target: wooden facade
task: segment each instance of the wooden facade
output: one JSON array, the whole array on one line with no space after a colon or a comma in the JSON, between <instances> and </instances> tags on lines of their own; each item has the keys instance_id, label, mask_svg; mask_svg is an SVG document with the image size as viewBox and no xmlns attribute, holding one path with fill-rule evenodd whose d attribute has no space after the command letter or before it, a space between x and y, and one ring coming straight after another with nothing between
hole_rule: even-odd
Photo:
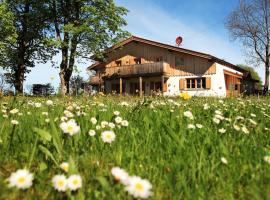
<instances>
[{"instance_id":1,"label":"wooden facade","mask_svg":"<svg viewBox=\"0 0 270 200\"><path fill-rule=\"evenodd\" d=\"M180 91L187 89L188 84L195 84L201 87L202 83L195 81L202 81L204 85L203 89L211 89L211 77L209 76L216 74L217 67L217 63L221 62L233 68L237 67L231 64L207 54L197 52L176 47L135 37L132 37L119 44L114 46L106 51L106 56L105 61L93 64L89 69L94 69L97 73L93 79L96 82L108 81L117 79L117 87L114 83L112 89L120 88L116 90L120 94L126 89L122 82L122 78L131 78L138 77L138 84L131 83L130 88L130 93L132 93L139 88L141 95L143 88L142 77L160 77L160 83L162 92L167 92L167 85L166 83L167 77L177 76L190 77L198 77L207 76L208 78L201 80L193 80L189 83L185 80L180 79L179 86ZM236 80L227 75L225 78L228 84L239 82ZM98 79L102 79L102 81L97 81Z\"/></svg>"}]
</instances>

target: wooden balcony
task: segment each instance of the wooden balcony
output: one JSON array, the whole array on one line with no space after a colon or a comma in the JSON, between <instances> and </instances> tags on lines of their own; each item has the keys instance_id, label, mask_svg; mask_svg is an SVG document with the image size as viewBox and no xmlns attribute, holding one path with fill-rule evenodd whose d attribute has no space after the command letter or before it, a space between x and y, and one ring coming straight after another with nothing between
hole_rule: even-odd
<instances>
[{"instance_id":1,"label":"wooden balcony","mask_svg":"<svg viewBox=\"0 0 270 200\"><path fill-rule=\"evenodd\" d=\"M103 81L100 77L96 75L96 76L91 77L90 80L90 84L93 85L98 85L102 83L103 83Z\"/></svg>"},{"instance_id":2,"label":"wooden balcony","mask_svg":"<svg viewBox=\"0 0 270 200\"><path fill-rule=\"evenodd\" d=\"M108 78L119 77L131 77L146 76L165 75L169 73L169 71L170 67L168 63L162 62L156 62L154 63L149 63L141 64L129 65L113 67L109 67L105 69L105 74L104 76Z\"/></svg>"}]
</instances>

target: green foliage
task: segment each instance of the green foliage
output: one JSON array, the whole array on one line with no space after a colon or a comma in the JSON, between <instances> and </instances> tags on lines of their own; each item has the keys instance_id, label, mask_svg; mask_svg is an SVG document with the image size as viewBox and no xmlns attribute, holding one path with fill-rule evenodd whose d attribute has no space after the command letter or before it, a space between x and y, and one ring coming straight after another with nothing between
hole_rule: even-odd
<instances>
[{"instance_id":1,"label":"green foliage","mask_svg":"<svg viewBox=\"0 0 270 200\"><path fill-rule=\"evenodd\" d=\"M119 166L124 169L131 175L137 175L150 181L153 186L153 199L269 199L270 181L270 164L264 161L264 156L270 155L269 127L270 119L270 102L269 97L251 98L243 99L193 98L187 101L176 98L168 99L163 97L142 99L131 97L122 97L104 96L106 97L69 98L51 98L54 106L46 106L47 98L3 98L0 103L0 153L0 199L116 199L133 199L124 190L123 186L115 182L110 171L112 167ZM68 192L68 194L54 190L51 184L52 177L57 174L65 174L58 165L62 162L68 162L71 168L65 175L80 174L83 180L83 187L77 192ZM6 180L12 172L28 166L34 177L34 182L32 187L24 191L8 187ZM110 128L96 129L96 125L101 125L102 121L112 122L116 124L114 111L119 111L122 118L128 120L130 126L114 127L116 138L111 144L104 143L101 138L101 132ZM68 108L74 115L73 119L80 125L80 133L70 136L62 132L60 128L61 118ZM191 111L195 119L190 119L184 116L184 111ZM19 109L18 114L12 114L8 111L15 108ZM89 130L96 130L96 135L91 137L88 133ZM18 120L19 125L13 125L9 122L13 119ZM94 116L98 122L93 125L90 120ZM222 163L221 157L227 158L228 164ZM217 117L221 119L218 124L212 120ZM42 107L34 107L35 103L42 103ZM226 133L220 133L220 129L225 129ZM188 128L191 123L195 128ZM209 106L207 110L205 104Z\"/></svg>"},{"instance_id":2,"label":"green foliage","mask_svg":"<svg viewBox=\"0 0 270 200\"><path fill-rule=\"evenodd\" d=\"M246 65L240 64L236 66L238 66L239 67L248 71L249 71L249 72L251 75L252 79L260 81L259 82L259 86L261 89L262 85L262 81L257 71L252 67Z\"/></svg>"},{"instance_id":3,"label":"green foliage","mask_svg":"<svg viewBox=\"0 0 270 200\"><path fill-rule=\"evenodd\" d=\"M22 84L25 78L26 74L30 72L30 68L35 66L35 63L40 62L47 62L49 58L51 58L53 51L50 37L50 25L48 22L50 10L47 1L43 0L35 1L37 0L27 0L29 1L21 0L8 0L0 2L0 49L2 45L0 56L0 66L7 69L11 72L12 77L11 78L17 90L22 90Z\"/></svg>"}]
</instances>

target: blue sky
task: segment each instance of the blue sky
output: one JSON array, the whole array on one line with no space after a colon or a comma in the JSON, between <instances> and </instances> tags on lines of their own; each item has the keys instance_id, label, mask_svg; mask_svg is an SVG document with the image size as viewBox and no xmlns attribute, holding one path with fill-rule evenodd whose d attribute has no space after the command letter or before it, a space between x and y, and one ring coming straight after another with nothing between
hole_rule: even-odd
<instances>
[{"instance_id":1,"label":"blue sky","mask_svg":"<svg viewBox=\"0 0 270 200\"><path fill-rule=\"evenodd\" d=\"M117 4L125 7L130 11L126 17L128 24L126 28L131 34L149 39L158 41L169 44L174 45L176 36L181 35L183 38L183 42L182 47L211 54L235 64L246 63L243 48L238 42L231 41L228 33L224 26L224 24L226 17L238 4L238 0L166 0L116 0ZM28 76L26 81L25 86L35 83L45 83L52 82L55 86L59 84L59 69L52 68L50 61L46 64L37 64L37 65ZM83 61L83 63L77 64L80 71L80 75L87 79L88 75L86 69L90 64L90 62ZM263 68L256 68L262 78L263 78ZM55 61L59 63L60 59L60 55L55 57ZM49 80L52 75L55 79L53 81Z\"/></svg>"}]
</instances>

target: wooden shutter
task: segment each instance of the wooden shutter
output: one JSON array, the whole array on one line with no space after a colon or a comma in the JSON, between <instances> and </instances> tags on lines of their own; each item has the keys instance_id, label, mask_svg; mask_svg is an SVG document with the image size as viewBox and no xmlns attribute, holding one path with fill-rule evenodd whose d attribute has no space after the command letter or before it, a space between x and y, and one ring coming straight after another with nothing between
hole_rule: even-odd
<instances>
[{"instance_id":1,"label":"wooden shutter","mask_svg":"<svg viewBox=\"0 0 270 200\"><path fill-rule=\"evenodd\" d=\"M206 77L206 89L211 89L211 77Z\"/></svg>"},{"instance_id":2,"label":"wooden shutter","mask_svg":"<svg viewBox=\"0 0 270 200\"><path fill-rule=\"evenodd\" d=\"M179 84L179 88L180 90L184 90L185 88L185 79L180 79Z\"/></svg>"},{"instance_id":3,"label":"wooden shutter","mask_svg":"<svg viewBox=\"0 0 270 200\"><path fill-rule=\"evenodd\" d=\"M167 92L167 84L166 81L163 85L163 92Z\"/></svg>"}]
</instances>

